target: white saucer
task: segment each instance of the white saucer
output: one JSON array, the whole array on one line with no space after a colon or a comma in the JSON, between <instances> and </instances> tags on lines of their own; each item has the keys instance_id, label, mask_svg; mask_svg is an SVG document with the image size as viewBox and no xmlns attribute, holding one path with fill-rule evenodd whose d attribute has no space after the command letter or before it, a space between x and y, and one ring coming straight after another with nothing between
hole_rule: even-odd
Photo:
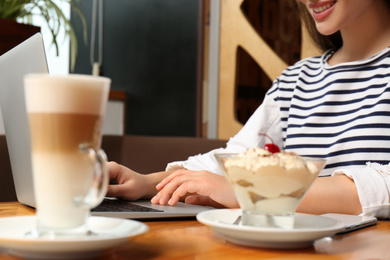
<instances>
[{"instance_id":1,"label":"white saucer","mask_svg":"<svg viewBox=\"0 0 390 260\"><path fill-rule=\"evenodd\" d=\"M97 256L103 251L119 245L127 241L129 237L139 235L148 231L148 226L144 224L133 220L102 217L90 217L88 221L89 229L96 234L90 236L66 238L29 238L24 235L36 226L36 216L24 216L20 217L10 217L0 218L0 247L7 249L10 254L24 257L42 259L77 258Z\"/></svg>"},{"instance_id":2,"label":"white saucer","mask_svg":"<svg viewBox=\"0 0 390 260\"><path fill-rule=\"evenodd\" d=\"M298 248L311 246L315 240L328 236L334 235L345 228L345 224L333 219L321 216L301 214L295 214L294 220L295 226L293 229L270 228L246 226L238 224L233 224L237 218L241 215L241 210L221 209L216 209L202 212L197 215L197 220L204 224L212 227L215 232L223 236L229 242L241 245L253 247L272 248Z\"/></svg>"}]
</instances>

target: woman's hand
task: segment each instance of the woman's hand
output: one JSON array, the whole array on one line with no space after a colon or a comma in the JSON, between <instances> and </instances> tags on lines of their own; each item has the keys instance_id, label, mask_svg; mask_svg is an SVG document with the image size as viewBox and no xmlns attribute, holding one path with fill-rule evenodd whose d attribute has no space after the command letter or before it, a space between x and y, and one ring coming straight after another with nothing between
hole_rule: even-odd
<instances>
[{"instance_id":1,"label":"woman's hand","mask_svg":"<svg viewBox=\"0 0 390 260\"><path fill-rule=\"evenodd\" d=\"M113 184L109 185L106 195L110 197L119 197L131 201L136 200L141 198L148 199L152 198L157 193L156 186L159 182L167 176L173 172L159 172L148 174L141 174L134 171L126 167L115 162L110 162L108 163L110 179Z\"/></svg>"},{"instance_id":2,"label":"woman's hand","mask_svg":"<svg viewBox=\"0 0 390 260\"><path fill-rule=\"evenodd\" d=\"M235 208L240 207L230 186L225 177L206 171L192 171L182 169L184 170L178 170L171 174L160 182L155 188L159 191L156 196L151 199L152 203L165 205L166 204L173 205L182 199L187 203L217 207L217 208L224 207Z\"/></svg>"},{"instance_id":3,"label":"woman's hand","mask_svg":"<svg viewBox=\"0 0 390 260\"><path fill-rule=\"evenodd\" d=\"M109 162L108 166L109 168L109 173L111 182L116 184L109 184L107 192L107 196L112 197L118 197L129 200L136 200L145 197L147 193L147 188L146 190L147 182L145 176L138 173L132 170L117 163L113 162Z\"/></svg>"}]
</instances>

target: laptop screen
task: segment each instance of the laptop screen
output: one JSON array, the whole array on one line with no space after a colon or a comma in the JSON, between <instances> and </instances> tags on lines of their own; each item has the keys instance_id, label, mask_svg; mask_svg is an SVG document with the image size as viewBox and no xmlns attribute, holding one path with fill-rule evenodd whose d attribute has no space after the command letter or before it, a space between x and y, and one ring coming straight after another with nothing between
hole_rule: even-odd
<instances>
[{"instance_id":1,"label":"laptop screen","mask_svg":"<svg viewBox=\"0 0 390 260\"><path fill-rule=\"evenodd\" d=\"M34 206L35 202L33 192L32 173L31 166L29 129L24 97L24 89L23 76L29 73L48 73L48 69L46 59L43 41L41 34L37 33L25 41L4 54L0 58L0 103L2 116L11 165L15 185L15 189L18 201L27 205Z\"/></svg>"}]
</instances>

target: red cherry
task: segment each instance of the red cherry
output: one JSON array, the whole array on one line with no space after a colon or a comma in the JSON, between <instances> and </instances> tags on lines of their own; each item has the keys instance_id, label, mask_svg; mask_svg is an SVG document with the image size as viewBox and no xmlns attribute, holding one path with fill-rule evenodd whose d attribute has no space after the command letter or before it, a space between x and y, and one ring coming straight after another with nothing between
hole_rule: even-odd
<instances>
[{"instance_id":1,"label":"red cherry","mask_svg":"<svg viewBox=\"0 0 390 260\"><path fill-rule=\"evenodd\" d=\"M268 138L269 138L272 143L268 143L263 146L263 149L267 150L272 153L276 153L280 152L280 148L275 144L274 143L271 137L266 134L262 133L259 133L260 136L264 136Z\"/></svg>"},{"instance_id":2,"label":"red cherry","mask_svg":"<svg viewBox=\"0 0 390 260\"><path fill-rule=\"evenodd\" d=\"M263 149L267 150L272 153L278 153L280 152L280 148L277 145L273 144L265 144L263 148Z\"/></svg>"}]
</instances>

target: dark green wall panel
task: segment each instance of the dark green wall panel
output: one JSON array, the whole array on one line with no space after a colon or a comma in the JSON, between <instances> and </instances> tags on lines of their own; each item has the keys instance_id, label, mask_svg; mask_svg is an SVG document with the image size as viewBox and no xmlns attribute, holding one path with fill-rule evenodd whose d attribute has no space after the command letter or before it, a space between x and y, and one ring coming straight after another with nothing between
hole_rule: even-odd
<instances>
[{"instance_id":1,"label":"dark green wall panel","mask_svg":"<svg viewBox=\"0 0 390 260\"><path fill-rule=\"evenodd\" d=\"M104 2L104 50L102 74L112 79L112 89L125 91L128 96L127 119L126 134L174 136L194 136L196 132L196 102L198 39L199 0L110 0ZM74 73L90 74L92 70L90 62L90 46L85 46L82 40L81 27L78 20L74 19L73 23L79 40L79 52ZM88 21L89 41L91 26L92 0L81 0L79 6Z\"/></svg>"}]
</instances>

